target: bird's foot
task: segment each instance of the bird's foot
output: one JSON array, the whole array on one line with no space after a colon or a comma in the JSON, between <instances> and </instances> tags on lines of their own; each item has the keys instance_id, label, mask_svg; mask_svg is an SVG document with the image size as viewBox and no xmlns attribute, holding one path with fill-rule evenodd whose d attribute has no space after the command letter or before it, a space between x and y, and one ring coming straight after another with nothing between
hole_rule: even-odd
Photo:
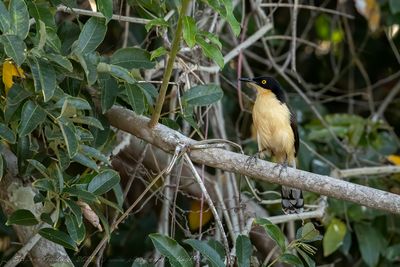
<instances>
[{"instance_id":1,"label":"bird's foot","mask_svg":"<svg viewBox=\"0 0 400 267\"><path fill-rule=\"evenodd\" d=\"M250 156L246 161L246 167L248 168L252 165L256 164L258 159L265 150L261 150L263 151L260 151Z\"/></svg>"},{"instance_id":2,"label":"bird's foot","mask_svg":"<svg viewBox=\"0 0 400 267\"><path fill-rule=\"evenodd\" d=\"M278 177L280 177L283 171L286 171L288 166L288 164L286 161L282 163L277 163L273 168L274 172L275 170L275 169L279 168L279 173Z\"/></svg>"}]
</instances>

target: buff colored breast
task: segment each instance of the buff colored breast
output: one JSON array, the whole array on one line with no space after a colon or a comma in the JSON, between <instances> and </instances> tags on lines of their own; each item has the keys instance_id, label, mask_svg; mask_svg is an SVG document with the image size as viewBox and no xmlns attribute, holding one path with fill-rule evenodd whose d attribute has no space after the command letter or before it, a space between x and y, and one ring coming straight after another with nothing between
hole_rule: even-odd
<instances>
[{"instance_id":1,"label":"buff colored breast","mask_svg":"<svg viewBox=\"0 0 400 267\"><path fill-rule=\"evenodd\" d=\"M253 121L257 131L259 146L260 149L268 149L276 158L277 162L283 163L285 161L290 162L295 159L294 142L294 136L293 131L290 125L290 112L286 104L281 104L270 90L263 90L261 93L259 90L253 109Z\"/></svg>"}]
</instances>

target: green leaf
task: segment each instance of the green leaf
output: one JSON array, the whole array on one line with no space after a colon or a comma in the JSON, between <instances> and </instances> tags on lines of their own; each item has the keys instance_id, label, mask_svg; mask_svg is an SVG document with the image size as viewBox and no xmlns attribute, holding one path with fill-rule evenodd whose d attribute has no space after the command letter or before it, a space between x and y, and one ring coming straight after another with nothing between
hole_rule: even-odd
<instances>
[{"instance_id":1,"label":"green leaf","mask_svg":"<svg viewBox=\"0 0 400 267\"><path fill-rule=\"evenodd\" d=\"M211 59L216 63L217 63L220 68L222 69L224 66L224 58L218 46L212 43L211 44L206 42L201 36L197 35L196 37L196 41L201 47L203 51L204 55Z\"/></svg>"},{"instance_id":2,"label":"green leaf","mask_svg":"<svg viewBox=\"0 0 400 267\"><path fill-rule=\"evenodd\" d=\"M317 229L315 229L314 225L312 222L308 222L302 227L298 229L296 236L297 239L301 239L304 242L311 242L322 239L322 237Z\"/></svg>"},{"instance_id":3,"label":"green leaf","mask_svg":"<svg viewBox=\"0 0 400 267\"><path fill-rule=\"evenodd\" d=\"M387 259L392 262L398 261L400 258L400 244L396 244L396 245L391 246L387 248L384 255L385 255L386 259Z\"/></svg>"},{"instance_id":4,"label":"green leaf","mask_svg":"<svg viewBox=\"0 0 400 267\"><path fill-rule=\"evenodd\" d=\"M217 35L213 34L214 33L202 31L201 34L203 35L211 41L211 43L215 44L220 49L222 49L222 45Z\"/></svg>"},{"instance_id":5,"label":"green leaf","mask_svg":"<svg viewBox=\"0 0 400 267\"><path fill-rule=\"evenodd\" d=\"M98 167L95 161L86 156L79 152L71 159L74 161L78 163L82 164L82 165L97 171L98 169Z\"/></svg>"},{"instance_id":6,"label":"green leaf","mask_svg":"<svg viewBox=\"0 0 400 267\"><path fill-rule=\"evenodd\" d=\"M150 59L151 61L154 60L154 59L167 54L168 52L164 47L160 47L156 49L151 52Z\"/></svg>"},{"instance_id":7,"label":"green leaf","mask_svg":"<svg viewBox=\"0 0 400 267\"><path fill-rule=\"evenodd\" d=\"M73 124L69 121L63 118L58 119L58 124L61 130L67 149L69 157L72 158L75 156L78 150L78 142L76 134L76 130Z\"/></svg>"},{"instance_id":8,"label":"green leaf","mask_svg":"<svg viewBox=\"0 0 400 267\"><path fill-rule=\"evenodd\" d=\"M125 68L121 67L117 65L108 64L103 62L100 62L97 67L97 71L100 73L106 73L110 74L116 78L118 78L124 80L129 83L133 83L137 82L135 80L129 71Z\"/></svg>"},{"instance_id":9,"label":"green leaf","mask_svg":"<svg viewBox=\"0 0 400 267\"><path fill-rule=\"evenodd\" d=\"M73 66L71 62L65 57L61 55L57 54L50 53L46 53L45 57L49 60L63 68L68 71L71 72L73 71Z\"/></svg>"},{"instance_id":10,"label":"green leaf","mask_svg":"<svg viewBox=\"0 0 400 267\"><path fill-rule=\"evenodd\" d=\"M96 149L96 148L84 145L81 145L81 150L85 155L93 158L97 160L101 161L106 164L110 164L109 160L107 158L103 153Z\"/></svg>"},{"instance_id":11,"label":"green leaf","mask_svg":"<svg viewBox=\"0 0 400 267\"><path fill-rule=\"evenodd\" d=\"M305 252L298 248L296 250L304 260L306 262L307 266L311 267L315 267L316 265L313 259L309 258L311 257L309 256Z\"/></svg>"},{"instance_id":12,"label":"green leaf","mask_svg":"<svg viewBox=\"0 0 400 267\"><path fill-rule=\"evenodd\" d=\"M204 256L211 262L212 266L222 267L226 266L225 265L223 261L217 252L205 242L199 241L201 240L192 239L188 239L183 241L184 243L188 244L194 249L198 251Z\"/></svg>"},{"instance_id":13,"label":"green leaf","mask_svg":"<svg viewBox=\"0 0 400 267\"><path fill-rule=\"evenodd\" d=\"M54 179L46 178L44 179L38 179L33 182L33 186L39 190L45 191L49 191L53 192L57 191L55 190L55 186L53 180Z\"/></svg>"},{"instance_id":14,"label":"green leaf","mask_svg":"<svg viewBox=\"0 0 400 267\"><path fill-rule=\"evenodd\" d=\"M111 57L111 64L126 68L128 70L136 68L145 69L150 69L155 67L155 63L150 60L150 53L144 49L133 47L127 48L122 48L116 51Z\"/></svg>"},{"instance_id":15,"label":"green leaf","mask_svg":"<svg viewBox=\"0 0 400 267\"><path fill-rule=\"evenodd\" d=\"M186 16L183 19L183 37L185 41L190 48L193 48L196 43L196 39L197 29L195 21L192 17Z\"/></svg>"},{"instance_id":16,"label":"green leaf","mask_svg":"<svg viewBox=\"0 0 400 267\"><path fill-rule=\"evenodd\" d=\"M225 256L225 250L224 245L220 242L214 239L209 239L207 242L210 247L218 253L221 258L224 258Z\"/></svg>"},{"instance_id":17,"label":"green leaf","mask_svg":"<svg viewBox=\"0 0 400 267\"><path fill-rule=\"evenodd\" d=\"M257 218L254 222L262 226L263 226L267 233L277 244L280 248L282 252L286 250L285 237L281 231L276 225L272 224L269 220L262 218Z\"/></svg>"},{"instance_id":18,"label":"green leaf","mask_svg":"<svg viewBox=\"0 0 400 267\"><path fill-rule=\"evenodd\" d=\"M30 133L34 130L41 124L45 121L46 117L46 113L40 106L29 100L27 101L26 101L22 108L21 116L21 120L18 128L18 132L20 136L24 136Z\"/></svg>"},{"instance_id":19,"label":"green leaf","mask_svg":"<svg viewBox=\"0 0 400 267\"><path fill-rule=\"evenodd\" d=\"M84 70L87 80L89 85L93 85L95 82L97 78L97 70L98 58L95 54L91 53L82 54L80 53L76 53L77 59L78 57L79 62Z\"/></svg>"},{"instance_id":20,"label":"green leaf","mask_svg":"<svg viewBox=\"0 0 400 267\"><path fill-rule=\"evenodd\" d=\"M236 19L234 16L233 12L233 8L232 1L230 0L223 0L221 1L225 7L226 13L222 13L230 25L235 35L238 36L240 33L241 27L240 29L240 24Z\"/></svg>"},{"instance_id":21,"label":"green leaf","mask_svg":"<svg viewBox=\"0 0 400 267\"><path fill-rule=\"evenodd\" d=\"M158 233L154 233L149 235L155 247L163 256L167 257L171 266L178 267L193 267L193 262L191 258L182 246L181 246L173 239L167 236L162 235Z\"/></svg>"},{"instance_id":22,"label":"green leaf","mask_svg":"<svg viewBox=\"0 0 400 267\"><path fill-rule=\"evenodd\" d=\"M392 14L396 14L396 13L400 12L400 1L396 0L390 0L389 2L390 10Z\"/></svg>"},{"instance_id":23,"label":"green leaf","mask_svg":"<svg viewBox=\"0 0 400 267\"><path fill-rule=\"evenodd\" d=\"M106 111L107 111L114 105L119 92L118 85L117 81L114 78L107 74L103 74L99 76L98 83L100 87L101 91L101 107L103 115Z\"/></svg>"},{"instance_id":24,"label":"green leaf","mask_svg":"<svg viewBox=\"0 0 400 267\"><path fill-rule=\"evenodd\" d=\"M0 1L0 30L4 33L8 32L11 26L11 16L6 7L3 1Z\"/></svg>"},{"instance_id":25,"label":"green leaf","mask_svg":"<svg viewBox=\"0 0 400 267\"><path fill-rule=\"evenodd\" d=\"M236 240L236 251L237 261L238 267L249 267L250 265L250 258L252 254L252 245L248 236L243 235L239 235Z\"/></svg>"},{"instance_id":26,"label":"green leaf","mask_svg":"<svg viewBox=\"0 0 400 267\"><path fill-rule=\"evenodd\" d=\"M32 226L38 224L38 221L31 211L24 209L20 209L18 210L17 210L10 215L6 223L6 225L11 225L13 224L27 226Z\"/></svg>"},{"instance_id":27,"label":"green leaf","mask_svg":"<svg viewBox=\"0 0 400 267\"><path fill-rule=\"evenodd\" d=\"M11 28L13 33L18 36L23 40L27 37L29 30L29 15L27 7L24 0L11 0L9 8L10 13L11 17Z\"/></svg>"},{"instance_id":28,"label":"green leaf","mask_svg":"<svg viewBox=\"0 0 400 267\"><path fill-rule=\"evenodd\" d=\"M32 1L28 1L27 3L29 11L29 12L33 18L34 17L37 23L38 23L39 20L44 22L47 26L54 28L56 27L55 20L55 15L53 10L55 10L50 7L49 3L43 2Z\"/></svg>"},{"instance_id":29,"label":"green leaf","mask_svg":"<svg viewBox=\"0 0 400 267\"><path fill-rule=\"evenodd\" d=\"M106 170L101 172L92 179L88 185L88 191L93 193L96 195L101 195L107 192L112 189L115 185L119 183L120 179L119 174L116 172L112 170Z\"/></svg>"},{"instance_id":30,"label":"green leaf","mask_svg":"<svg viewBox=\"0 0 400 267\"><path fill-rule=\"evenodd\" d=\"M78 97L69 96L65 96L58 101L57 102L54 107L57 108L66 108L66 106L70 106L78 110L91 110L91 106L90 106L89 102L82 98Z\"/></svg>"},{"instance_id":31,"label":"green leaf","mask_svg":"<svg viewBox=\"0 0 400 267\"><path fill-rule=\"evenodd\" d=\"M209 84L207 85L199 85L191 88L183 94L182 98L187 104L191 105L204 106L212 104L220 100L223 96L223 92L221 88L217 85L213 84Z\"/></svg>"},{"instance_id":32,"label":"green leaf","mask_svg":"<svg viewBox=\"0 0 400 267\"><path fill-rule=\"evenodd\" d=\"M65 233L55 229L51 228L41 228L38 233L43 237L66 248L71 249L77 251L77 247L75 243L70 236Z\"/></svg>"},{"instance_id":33,"label":"green leaf","mask_svg":"<svg viewBox=\"0 0 400 267\"><path fill-rule=\"evenodd\" d=\"M368 266L372 267L377 265L379 261L379 256L382 251L385 251L385 240L381 233L376 230L375 228L370 225L362 224L356 224L354 227L356 234L360 251L361 251L361 255L363 260Z\"/></svg>"},{"instance_id":34,"label":"green leaf","mask_svg":"<svg viewBox=\"0 0 400 267\"><path fill-rule=\"evenodd\" d=\"M96 2L99 10L104 16L106 19L106 23L108 23L112 17L113 13L113 1L111 0L97 0Z\"/></svg>"},{"instance_id":35,"label":"green leaf","mask_svg":"<svg viewBox=\"0 0 400 267\"><path fill-rule=\"evenodd\" d=\"M46 168L43 164L36 160L32 159L28 159L27 161L37 170L46 178L49 178L49 176L47 172Z\"/></svg>"},{"instance_id":36,"label":"green leaf","mask_svg":"<svg viewBox=\"0 0 400 267\"><path fill-rule=\"evenodd\" d=\"M99 120L93 117L85 116L83 117L77 117L71 118L71 121L75 123L88 125L91 126L95 127L101 130L104 130L104 128Z\"/></svg>"},{"instance_id":37,"label":"green leaf","mask_svg":"<svg viewBox=\"0 0 400 267\"><path fill-rule=\"evenodd\" d=\"M8 143L13 144L16 142L16 137L13 131L6 125L2 123L0 123L0 137L7 141Z\"/></svg>"},{"instance_id":38,"label":"green leaf","mask_svg":"<svg viewBox=\"0 0 400 267\"><path fill-rule=\"evenodd\" d=\"M56 176L57 180L56 179L56 184L58 187L58 193L62 193L64 188L64 178L60 168L58 164L54 165L56 166L55 174L54 175Z\"/></svg>"},{"instance_id":39,"label":"green leaf","mask_svg":"<svg viewBox=\"0 0 400 267\"><path fill-rule=\"evenodd\" d=\"M36 25L37 25L37 31L39 36L38 40L37 49L42 51L46 43L47 35L46 30L46 26L43 21L39 20Z\"/></svg>"},{"instance_id":40,"label":"green leaf","mask_svg":"<svg viewBox=\"0 0 400 267\"><path fill-rule=\"evenodd\" d=\"M324 236L323 241L323 246L324 256L326 257L330 255L335 251L342 245L347 229L346 225L341 220L334 218L330 223Z\"/></svg>"},{"instance_id":41,"label":"green leaf","mask_svg":"<svg viewBox=\"0 0 400 267\"><path fill-rule=\"evenodd\" d=\"M71 214L67 213L66 215L65 213L65 224L67 228L69 235L75 243L79 244L84 240L85 236L85 228L84 224L78 224L78 221L77 221L75 216Z\"/></svg>"},{"instance_id":42,"label":"green leaf","mask_svg":"<svg viewBox=\"0 0 400 267\"><path fill-rule=\"evenodd\" d=\"M127 93L129 103L134 111L138 114L143 114L145 110L145 97L143 92L139 84L133 83L135 84L127 84L126 89L126 95Z\"/></svg>"},{"instance_id":43,"label":"green leaf","mask_svg":"<svg viewBox=\"0 0 400 267\"><path fill-rule=\"evenodd\" d=\"M80 198L86 202L93 203L91 202L96 202L97 200L96 196L90 192L87 191L79 188L79 187L75 185L73 186L64 188L64 193L66 193L72 196L76 196L76 197Z\"/></svg>"},{"instance_id":44,"label":"green leaf","mask_svg":"<svg viewBox=\"0 0 400 267\"><path fill-rule=\"evenodd\" d=\"M167 21L166 21L162 18L158 18L154 19L147 23L145 26L146 31L148 31L155 26L168 27L169 25Z\"/></svg>"},{"instance_id":45,"label":"green leaf","mask_svg":"<svg viewBox=\"0 0 400 267\"><path fill-rule=\"evenodd\" d=\"M285 253L279 257L280 261L286 263L290 264L290 266L304 266L301 260L296 256L292 254Z\"/></svg>"},{"instance_id":46,"label":"green leaf","mask_svg":"<svg viewBox=\"0 0 400 267\"><path fill-rule=\"evenodd\" d=\"M0 42L3 44L6 55L12 58L15 63L19 66L25 61L26 57L26 46L24 42L21 38L16 35L5 34L5 35L0 36Z\"/></svg>"},{"instance_id":47,"label":"green leaf","mask_svg":"<svg viewBox=\"0 0 400 267\"><path fill-rule=\"evenodd\" d=\"M86 53L93 52L101 43L104 39L107 29L104 18L91 17L85 24L80 34L75 47L74 51L84 54Z\"/></svg>"},{"instance_id":48,"label":"green leaf","mask_svg":"<svg viewBox=\"0 0 400 267\"><path fill-rule=\"evenodd\" d=\"M77 222L79 226L83 223L82 211L81 210L80 206L74 201L67 199L63 199L63 200L66 205L74 215Z\"/></svg>"},{"instance_id":49,"label":"green leaf","mask_svg":"<svg viewBox=\"0 0 400 267\"><path fill-rule=\"evenodd\" d=\"M41 58L34 58L30 61L30 65L34 81L36 91L42 91L44 98L45 102L49 101L53 96L56 88L56 73L52 65L48 61Z\"/></svg>"}]
</instances>

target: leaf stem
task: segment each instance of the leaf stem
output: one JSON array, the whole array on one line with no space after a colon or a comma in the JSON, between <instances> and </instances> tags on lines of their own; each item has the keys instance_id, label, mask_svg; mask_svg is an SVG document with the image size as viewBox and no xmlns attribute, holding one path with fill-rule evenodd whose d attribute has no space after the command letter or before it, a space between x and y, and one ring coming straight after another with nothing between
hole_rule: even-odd
<instances>
[{"instance_id":1,"label":"leaf stem","mask_svg":"<svg viewBox=\"0 0 400 267\"><path fill-rule=\"evenodd\" d=\"M190 2L190 0L183 0L182 3L177 26L171 49L169 55L167 65L164 74L160 90L155 107L155 109L152 115L151 119L149 123L149 127L152 128L157 124L160 117L161 112L165 97L168 85L172 72L173 68L173 64L179 48L179 44L181 39L183 24L183 19L185 15Z\"/></svg>"}]
</instances>

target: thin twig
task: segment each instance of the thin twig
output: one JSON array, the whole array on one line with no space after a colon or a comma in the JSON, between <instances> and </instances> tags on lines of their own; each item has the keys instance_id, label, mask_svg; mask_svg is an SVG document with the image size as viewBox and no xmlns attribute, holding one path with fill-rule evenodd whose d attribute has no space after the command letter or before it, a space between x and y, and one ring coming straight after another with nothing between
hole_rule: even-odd
<instances>
[{"instance_id":1,"label":"thin twig","mask_svg":"<svg viewBox=\"0 0 400 267\"><path fill-rule=\"evenodd\" d=\"M101 13L83 9L73 8L68 7L64 5L60 5L57 7L57 11L62 12L73 14L84 15L93 17L97 17L104 18L104 15ZM122 21L139 24L147 24L151 20L140 18L123 16L119 15L113 14L111 19L113 20Z\"/></svg>"},{"instance_id":2,"label":"thin twig","mask_svg":"<svg viewBox=\"0 0 400 267\"><path fill-rule=\"evenodd\" d=\"M348 169L340 170L333 170L334 176L340 178L345 178L358 176L362 176L385 175L400 173L400 166L380 166L378 167L365 167Z\"/></svg>"},{"instance_id":3,"label":"thin twig","mask_svg":"<svg viewBox=\"0 0 400 267\"><path fill-rule=\"evenodd\" d=\"M300 4L299 3L298 8L302 9L306 9L323 12L341 16L351 19L354 19L354 16L349 14L344 13L336 10L319 7L308 5L304 5ZM260 4L260 7L292 7L295 5L288 3L264 3Z\"/></svg>"}]
</instances>

